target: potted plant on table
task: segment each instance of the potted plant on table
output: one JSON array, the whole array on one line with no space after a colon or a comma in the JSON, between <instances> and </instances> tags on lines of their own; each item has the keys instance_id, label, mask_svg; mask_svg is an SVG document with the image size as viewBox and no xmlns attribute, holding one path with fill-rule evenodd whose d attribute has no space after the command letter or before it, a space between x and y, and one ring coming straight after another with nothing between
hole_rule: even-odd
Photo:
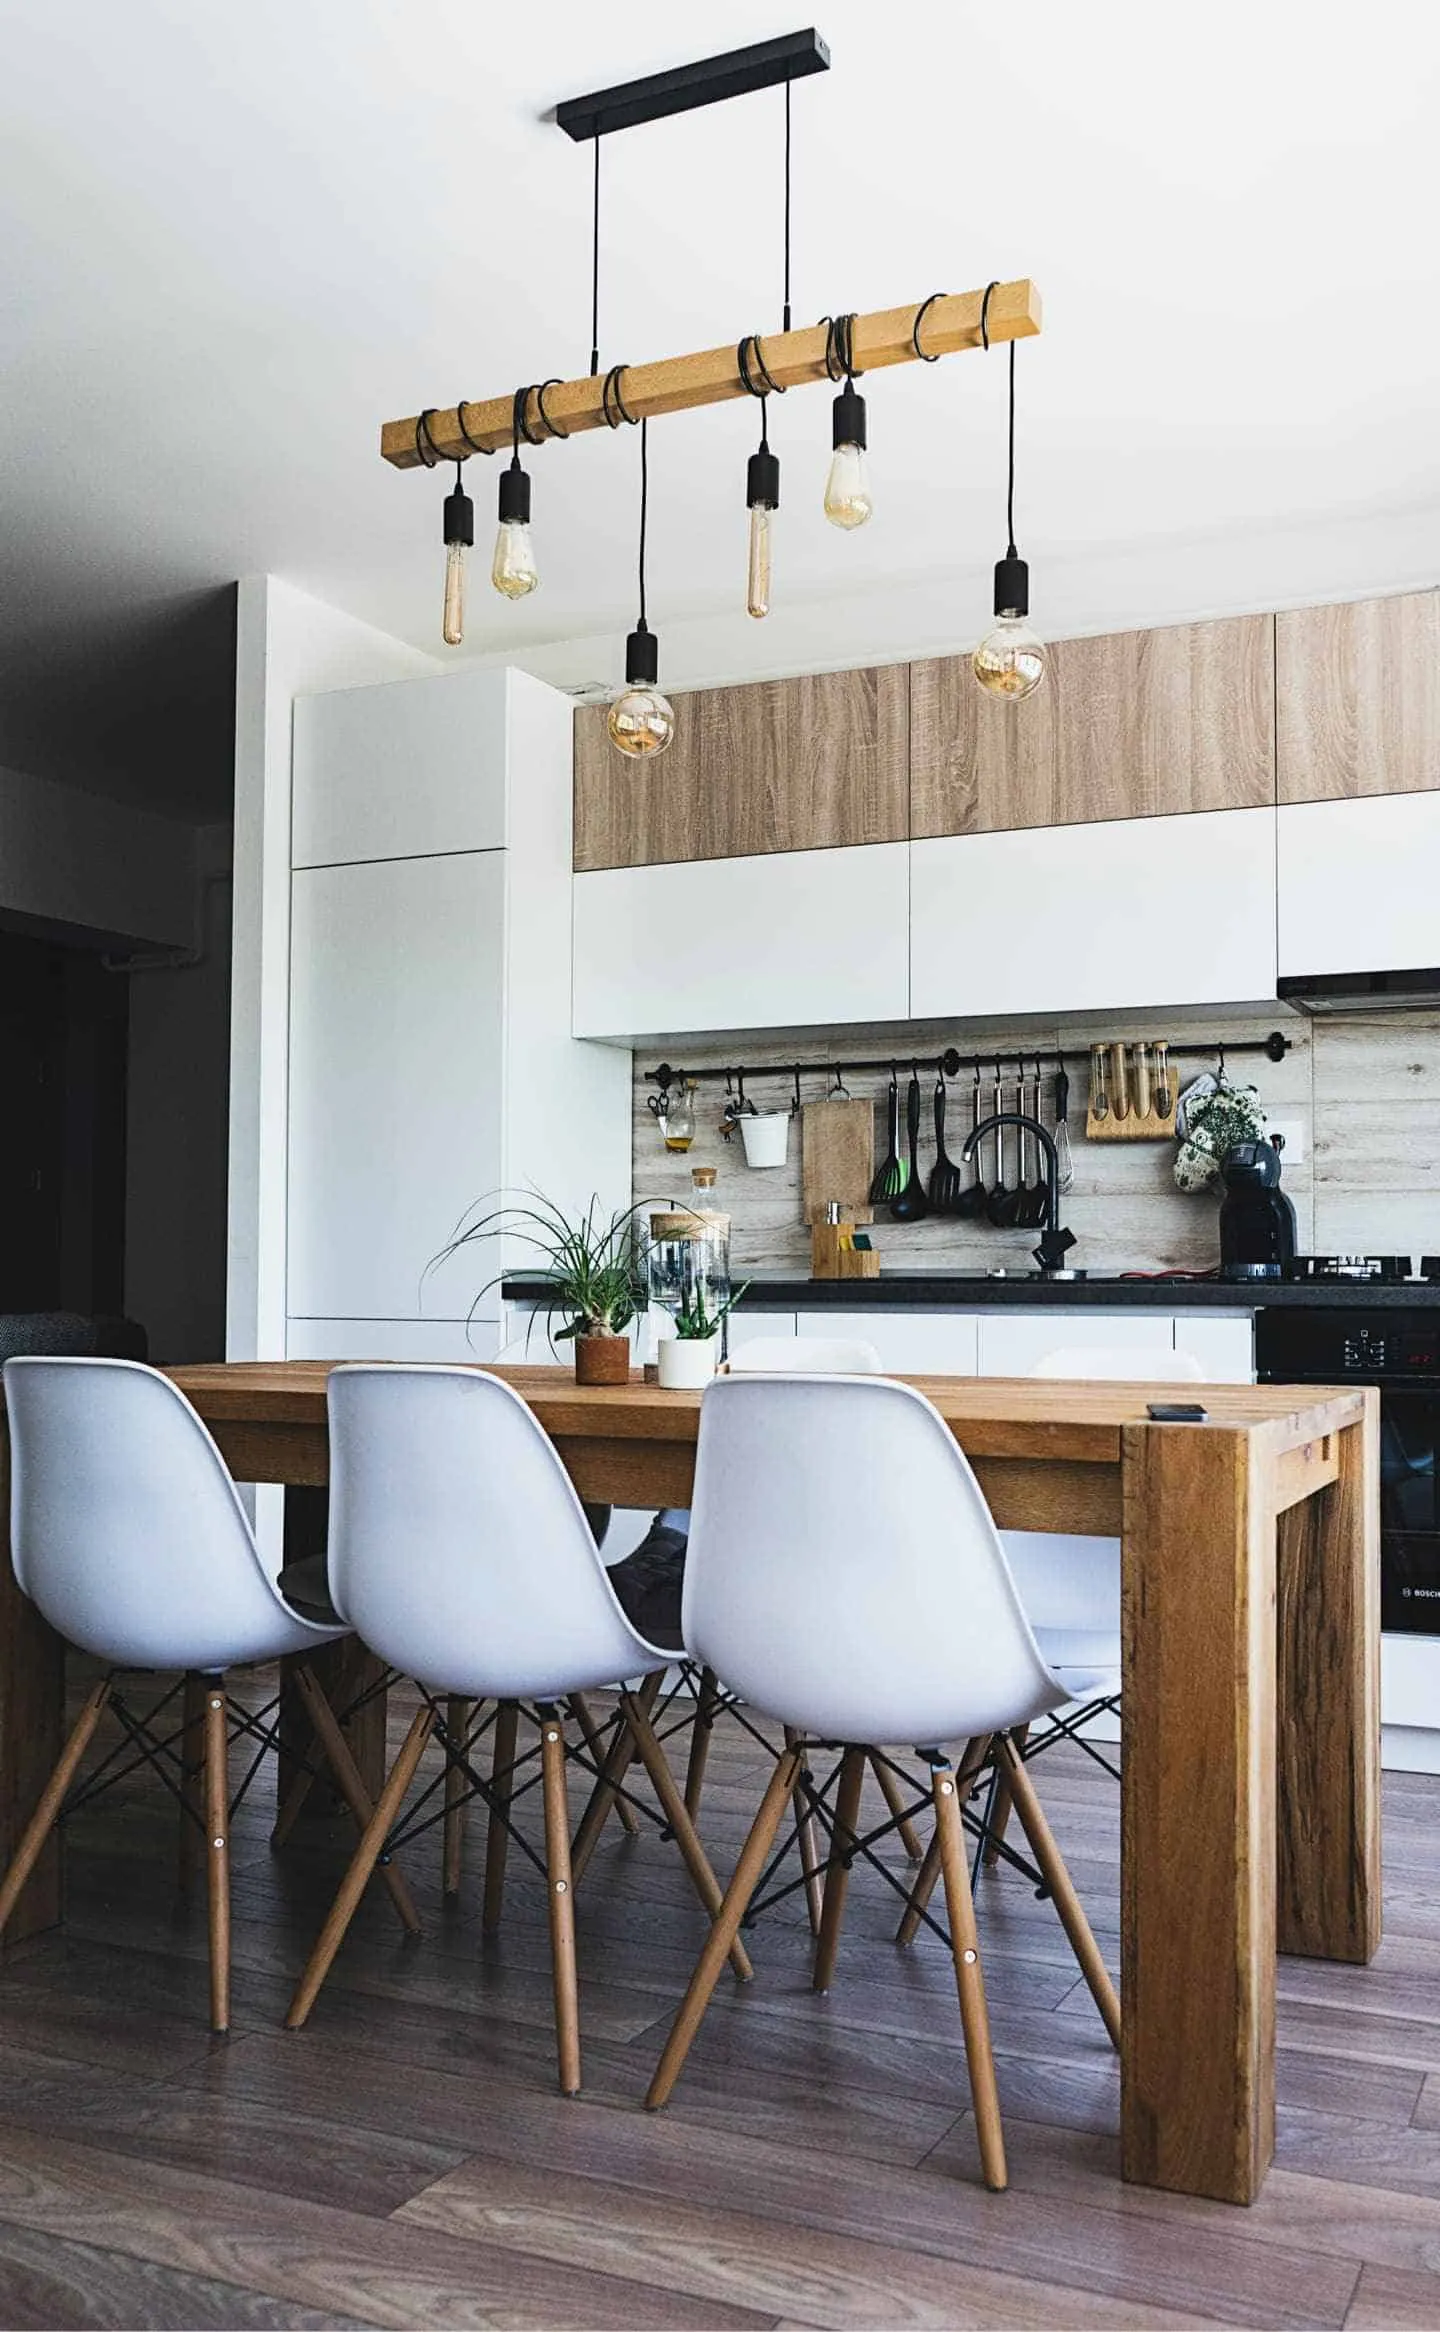
<instances>
[{"instance_id":1,"label":"potted plant on table","mask_svg":"<svg viewBox=\"0 0 1440 2332\"><path fill-rule=\"evenodd\" d=\"M668 1389L701 1389L715 1374L719 1351L719 1332L723 1322L745 1291L744 1286L735 1291L722 1303L710 1306L704 1287L697 1287L684 1301L674 1317L674 1335L661 1341L658 1347L658 1373L660 1385Z\"/></svg>"},{"instance_id":2,"label":"potted plant on table","mask_svg":"<svg viewBox=\"0 0 1440 2332\"><path fill-rule=\"evenodd\" d=\"M628 1329L648 1301L634 1206L605 1214L597 1197L575 1218L536 1192L518 1202L491 1207L465 1218L452 1238L427 1268L427 1274L461 1249L486 1239L507 1236L524 1240L540 1260L530 1273L545 1286L542 1308L549 1317L553 1343L574 1342L576 1383L591 1385L622 1384L628 1380L631 1350ZM516 1268L508 1263L477 1291L470 1308L470 1319L485 1296Z\"/></svg>"}]
</instances>

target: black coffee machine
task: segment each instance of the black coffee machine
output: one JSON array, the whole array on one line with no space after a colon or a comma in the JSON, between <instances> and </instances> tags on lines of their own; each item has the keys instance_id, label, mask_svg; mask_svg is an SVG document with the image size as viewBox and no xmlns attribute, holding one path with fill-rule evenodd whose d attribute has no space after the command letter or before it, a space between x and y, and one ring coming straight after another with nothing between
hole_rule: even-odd
<instances>
[{"instance_id":1,"label":"black coffee machine","mask_svg":"<svg viewBox=\"0 0 1440 2332\"><path fill-rule=\"evenodd\" d=\"M1278 1279L1287 1276L1296 1252L1296 1223L1293 1205L1280 1188L1281 1160L1277 1147L1261 1139L1233 1143L1223 1154L1220 1171L1225 1193L1218 1213L1222 1280Z\"/></svg>"}]
</instances>

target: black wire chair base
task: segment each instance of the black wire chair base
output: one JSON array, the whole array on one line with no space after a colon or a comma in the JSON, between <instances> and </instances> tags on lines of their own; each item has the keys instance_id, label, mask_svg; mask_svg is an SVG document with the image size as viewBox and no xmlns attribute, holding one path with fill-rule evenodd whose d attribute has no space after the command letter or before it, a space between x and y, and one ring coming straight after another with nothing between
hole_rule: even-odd
<instances>
[{"instance_id":1,"label":"black wire chair base","mask_svg":"<svg viewBox=\"0 0 1440 2332\"><path fill-rule=\"evenodd\" d=\"M120 1671L111 1671L107 1709L115 1715L124 1736L70 1792L56 1819L63 1824L144 1767L154 1772L178 1804L185 1819L205 1835L208 1825L192 1794L201 1769L199 1761L186 1758L178 1747L192 1731L192 1723L184 1720L165 1733L156 1732L157 1721L183 1692L186 1680L183 1676L141 1715L122 1697L113 1679ZM229 1795L228 1814L231 1820L244 1802L267 1752L279 1752L281 1744L276 1718L281 1703L278 1692L255 1711L244 1708L226 1692L227 1749L246 1739L259 1744L237 1788ZM126 1763L120 1763L129 1748L133 1753Z\"/></svg>"}]
</instances>

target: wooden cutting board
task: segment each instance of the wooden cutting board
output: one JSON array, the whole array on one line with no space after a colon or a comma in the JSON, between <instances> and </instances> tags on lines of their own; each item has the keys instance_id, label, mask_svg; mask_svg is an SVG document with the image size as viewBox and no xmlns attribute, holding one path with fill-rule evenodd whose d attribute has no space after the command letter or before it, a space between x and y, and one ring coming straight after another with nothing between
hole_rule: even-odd
<instances>
[{"instance_id":1,"label":"wooden cutting board","mask_svg":"<svg viewBox=\"0 0 1440 2332\"><path fill-rule=\"evenodd\" d=\"M840 1201L848 1220L869 1224L874 1218L868 1197L875 1170L873 1104L861 1099L830 1099L804 1104L802 1195L806 1223L822 1222L829 1201Z\"/></svg>"}]
</instances>

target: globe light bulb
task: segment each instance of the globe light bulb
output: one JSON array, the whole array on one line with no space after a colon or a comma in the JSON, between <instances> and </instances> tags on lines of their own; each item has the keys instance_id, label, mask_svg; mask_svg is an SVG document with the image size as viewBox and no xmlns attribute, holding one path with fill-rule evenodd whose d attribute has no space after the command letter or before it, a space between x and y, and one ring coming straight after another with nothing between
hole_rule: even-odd
<instances>
[{"instance_id":1,"label":"globe light bulb","mask_svg":"<svg viewBox=\"0 0 1440 2332\"><path fill-rule=\"evenodd\" d=\"M824 514L832 524L851 531L869 521L873 507L866 460L867 436L865 402L848 380L832 407L832 458L825 487Z\"/></svg>"},{"instance_id":2,"label":"globe light bulb","mask_svg":"<svg viewBox=\"0 0 1440 2332\"><path fill-rule=\"evenodd\" d=\"M773 515L779 504L779 462L762 436L761 447L750 457L747 473L747 502L749 509L749 539L747 577L747 612L753 618L764 618L770 611Z\"/></svg>"},{"instance_id":3,"label":"globe light bulb","mask_svg":"<svg viewBox=\"0 0 1440 2332\"><path fill-rule=\"evenodd\" d=\"M443 517L443 539L447 549L442 614L442 640L448 647L463 644L465 605L465 574L467 553L474 541L474 514L472 502L459 483L445 499Z\"/></svg>"},{"instance_id":4,"label":"globe light bulb","mask_svg":"<svg viewBox=\"0 0 1440 2332\"><path fill-rule=\"evenodd\" d=\"M666 750L673 738L675 723L673 707L657 687L625 687L612 701L608 716L608 730L612 745L629 757L653 756Z\"/></svg>"},{"instance_id":5,"label":"globe light bulb","mask_svg":"<svg viewBox=\"0 0 1440 2332\"><path fill-rule=\"evenodd\" d=\"M492 562L491 578L494 588L507 598L518 599L526 596L538 587L539 581L530 528L523 523L506 521L500 524L497 531Z\"/></svg>"},{"instance_id":6,"label":"globe light bulb","mask_svg":"<svg viewBox=\"0 0 1440 2332\"><path fill-rule=\"evenodd\" d=\"M518 451L499 479L498 524L490 577L495 590L512 600L525 597L538 586L539 578L530 531L531 503L531 480L519 463Z\"/></svg>"},{"instance_id":7,"label":"globe light bulb","mask_svg":"<svg viewBox=\"0 0 1440 2332\"><path fill-rule=\"evenodd\" d=\"M973 668L978 684L990 693L1016 701L1030 694L1044 678L1047 661L1043 643L1028 623L1028 564L1016 554L1012 541L1005 558L996 564L994 607L996 623L974 651Z\"/></svg>"},{"instance_id":8,"label":"globe light bulb","mask_svg":"<svg viewBox=\"0 0 1440 2332\"><path fill-rule=\"evenodd\" d=\"M1017 700L1030 694L1045 678L1045 646L1024 617L1009 612L1003 615L974 651L973 666L978 683L990 693Z\"/></svg>"},{"instance_id":9,"label":"globe light bulb","mask_svg":"<svg viewBox=\"0 0 1440 2332\"><path fill-rule=\"evenodd\" d=\"M630 757L647 757L662 753L671 743L675 728L674 708L658 688L658 642L642 617L627 640L625 685L612 699L607 720L609 737L616 749Z\"/></svg>"}]
</instances>

